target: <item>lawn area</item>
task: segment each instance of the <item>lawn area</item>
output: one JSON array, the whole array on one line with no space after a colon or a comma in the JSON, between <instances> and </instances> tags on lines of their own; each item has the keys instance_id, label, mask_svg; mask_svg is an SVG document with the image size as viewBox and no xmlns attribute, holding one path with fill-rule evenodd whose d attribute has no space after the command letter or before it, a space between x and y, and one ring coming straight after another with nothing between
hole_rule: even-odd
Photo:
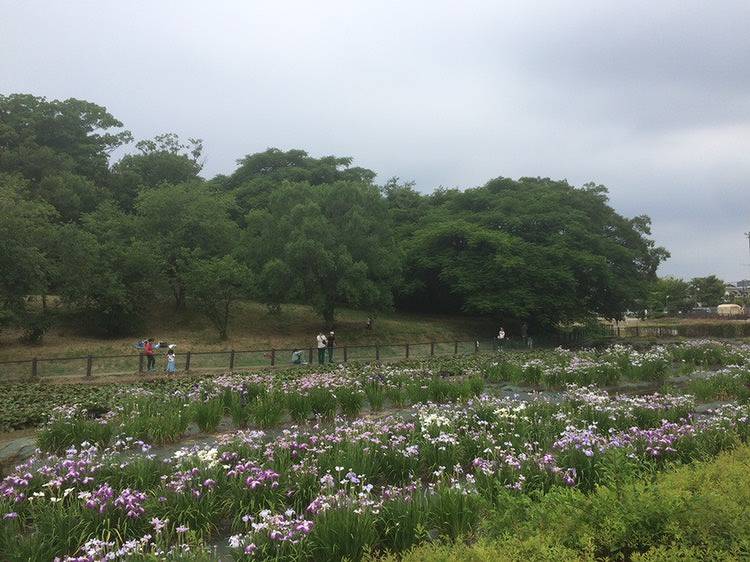
<instances>
[{"instance_id":1,"label":"lawn area","mask_svg":"<svg viewBox=\"0 0 750 562\"><path fill-rule=\"evenodd\" d=\"M229 331L229 340L219 341L215 330L205 318L190 310L175 312L171 306L155 306L151 321L144 333L113 339L100 339L87 336L81 326L68 323L49 331L41 345L31 346L19 342L19 333L8 331L0 332L0 360L29 359L33 357L69 357L91 355L112 355L133 353L133 343L144 336L178 344L178 350L209 351L243 350L315 346L316 333L324 328L323 322L308 305L285 305L279 314L269 314L264 305L252 302L243 302L236 305ZM490 337L496 330L495 324L487 319L465 316L447 316L410 314L394 312L375 315L372 332L366 329L367 312L343 309L337 311L336 329L338 345L373 345L378 343L471 340L477 336Z\"/></svg>"}]
</instances>

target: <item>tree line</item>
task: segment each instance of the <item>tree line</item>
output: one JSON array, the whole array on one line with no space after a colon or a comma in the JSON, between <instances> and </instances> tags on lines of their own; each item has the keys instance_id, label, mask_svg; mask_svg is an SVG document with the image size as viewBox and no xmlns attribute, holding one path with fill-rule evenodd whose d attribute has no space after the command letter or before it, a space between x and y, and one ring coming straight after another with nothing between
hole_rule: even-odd
<instances>
[{"instance_id":1,"label":"tree line","mask_svg":"<svg viewBox=\"0 0 750 562\"><path fill-rule=\"evenodd\" d=\"M291 302L311 304L327 325L333 325L337 306L345 306L372 311L386 309L490 315L510 326L525 322L542 328L595 316L617 317L645 303L658 266L669 254L651 240L649 217L624 218L609 206L606 187L591 183L579 188L545 178L493 179L484 185L461 190L440 188L426 195L396 177L378 186L375 171L353 165L351 157L312 157L304 151L271 149L239 158L235 171L208 179L201 177L203 146L201 139L183 140L171 132L133 144L132 135L102 106L78 99L51 100L26 94L0 95L0 326L21 327L28 340L39 340L56 320L51 297L92 333L108 336L133 333L141 328L155 302L171 301L176 309L189 306L201 311L225 339L234 301L249 298L267 303L270 313ZM112 152L133 148L113 163Z\"/></svg>"},{"instance_id":2,"label":"tree line","mask_svg":"<svg viewBox=\"0 0 750 562\"><path fill-rule=\"evenodd\" d=\"M689 280L685 280L670 276L660 278L653 283L646 302L646 310L656 314L661 313L671 315L689 312L695 308L706 307L715 307L720 304L730 302L741 304L746 304L746 298L731 297L726 294L726 282L714 275L703 277L696 277Z\"/></svg>"}]
</instances>

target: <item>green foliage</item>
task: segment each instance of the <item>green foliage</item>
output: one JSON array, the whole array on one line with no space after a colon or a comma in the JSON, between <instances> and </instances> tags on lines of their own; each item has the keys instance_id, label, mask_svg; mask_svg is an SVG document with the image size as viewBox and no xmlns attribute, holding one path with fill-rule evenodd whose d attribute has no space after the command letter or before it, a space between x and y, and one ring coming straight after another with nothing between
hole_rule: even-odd
<instances>
[{"instance_id":1,"label":"green foliage","mask_svg":"<svg viewBox=\"0 0 750 562\"><path fill-rule=\"evenodd\" d=\"M231 197L217 193L203 183L195 181L182 184L164 184L158 187L141 191L135 204L137 213L135 223L138 238L157 249L161 264L154 272L165 276L172 291L176 307L180 308L185 304L187 276L191 274L196 261L223 257L229 253L239 234L238 226L230 219L230 212L234 204ZM191 281L196 281L194 274Z\"/></svg>"},{"instance_id":2,"label":"green foliage","mask_svg":"<svg viewBox=\"0 0 750 562\"><path fill-rule=\"evenodd\" d=\"M284 402L282 397L276 393L270 393L264 396L260 396L252 403L252 414L255 424L262 428L269 428L278 425L282 420L284 413Z\"/></svg>"},{"instance_id":3,"label":"green foliage","mask_svg":"<svg viewBox=\"0 0 750 562\"><path fill-rule=\"evenodd\" d=\"M701 306L707 306L711 307L719 305L723 300L725 293L725 282L714 275L704 277L698 277L691 279L689 286L690 292L694 301Z\"/></svg>"},{"instance_id":4,"label":"green foliage","mask_svg":"<svg viewBox=\"0 0 750 562\"><path fill-rule=\"evenodd\" d=\"M83 100L50 100L25 94L0 95L0 235L0 323L23 327L29 340L39 340L56 316L29 314L21 299L29 295L59 295L88 330L108 336L137 332L149 314L149 304L172 298L178 310L191 298L225 339L231 302L248 294L248 272L253 272L253 294L277 313L284 302L310 303L328 326L334 324L336 308L343 305L371 312L397 306L424 311L466 312L507 319L509 325L527 322L535 329L598 315L614 317L651 301L682 308L684 287L653 287L655 269L668 254L652 242L648 217L623 218L609 206L605 187L591 184L578 189L563 182L537 178L495 179L478 188L419 194L412 183L393 178L380 187L374 185L375 171L353 166L351 157L312 157L302 150L270 149L243 157L233 173L206 181L200 177L203 144L199 138L183 142L172 132L136 143L135 149L110 166L109 154L132 138L105 108ZM707 305L715 302L722 282L714 277L692 280L691 289Z\"/></svg>"},{"instance_id":5,"label":"green foliage","mask_svg":"<svg viewBox=\"0 0 750 562\"><path fill-rule=\"evenodd\" d=\"M407 245L408 275L416 279L405 296L445 309L497 315L517 320L532 319L536 324L549 325L561 321L576 320L592 314L618 318L643 297L658 265L668 254L647 238L650 233L647 217L626 219L615 213L607 204L606 188L590 184L578 190L564 182L527 178L516 181L499 178L480 188L437 192L432 197L432 207L418 223Z\"/></svg>"},{"instance_id":6,"label":"green foliage","mask_svg":"<svg viewBox=\"0 0 750 562\"><path fill-rule=\"evenodd\" d=\"M694 300L691 294L691 288L690 284L680 279L668 276L656 280L651 286L646 304L647 310L656 312L661 311L667 314L673 315L679 312L684 312L689 310L697 304Z\"/></svg>"},{"instance_id":7,"label":"green foliage","mask_svg":"<svg viewBox=\"0 0 750 562\"><path fill-rule=\"evenodd\" d=\"M189 139L188 144L183 144L175 133L168 133L157 136L152 140L141 140L135 145L141 154L127 154L112 167L112 181L114 196L123 208L130 209L134 206L139 190L157 187L164 183L173 185L192 181L197 179L202 166L199 162L203 148L201 139Z\"/></svg>"},{"instance_id":8,"label":"green foliage","mask_svg":"<svg viewBox=\"0 0 750 562\"><path fill-rule=\"evenodd\" d=\"M348 388L344 387L336 390L336 397L341 407L341 410L344 415L350 418L356 418L360 412L364 401L365 395L361 390L354 388Z\"/></svg>"},{"instance_id":9,"label":"green foliage","mask_svg":"<svg viewBox=\"0 0 750 562\"><path fill-rule=\"evenodd\" d=\"M215 431L221 421L223 414L223 406L220 400L215 398L198 402L195 406L195 421L201 431L207 432L211 432Z\"/></svg>"},{"instance_id":10,"label":"green foliage","mask_svg":"<svg viewBox=\"0 0 750 562\"><path fill-rule=\"evenodd\" d=\"M197 307L210 321L216 329L220 339L228 339L227 331L233 303L239 299L248 295L252 290L253 280L250 270L228 255L221 258L198 259L190 263L184 276L184 286L188 288Z\"/></svg>"}]
</instances>

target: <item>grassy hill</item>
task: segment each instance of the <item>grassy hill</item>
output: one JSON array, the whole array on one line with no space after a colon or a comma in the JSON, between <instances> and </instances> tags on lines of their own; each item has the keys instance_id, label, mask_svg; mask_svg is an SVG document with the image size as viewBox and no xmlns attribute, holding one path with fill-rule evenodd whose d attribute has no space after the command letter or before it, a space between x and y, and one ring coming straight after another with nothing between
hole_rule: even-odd
<instances>
[{"instance_id":1,"label":"grassy hill","mask_svg":"<svg viewBox=\"0 0 750 562\"><path fill-rule=\"evenodd\" d=\"M269 314L265 306L254 302L244 302L236 304L229 332L229 339L224 341L218 339L215 329L203 317L191 310L176 312L169 306L155 306L148 327L143 333L115 339L100 339L87 336L82 326L73 324L60 326L49 332L40 346L29 346L19 342L20 333L9 331L0 332L0 360L22 359L34 357L95 355L131 353L133 343L138 339L149 337L178 344L180 350L204 350L209 351L280 348L296 346L314 346L316 333L324 327L322 321L307 305L285 305L280 314ZM335 328L339 344L364 345L377 343L470 340L477 336L491 336L497 329L496 324L488 319L464 316L449 316L396 313L380 313L375 318L373 330L369 332L365 327L368 313L339 308Z\"/></svg>"}]
</instances>

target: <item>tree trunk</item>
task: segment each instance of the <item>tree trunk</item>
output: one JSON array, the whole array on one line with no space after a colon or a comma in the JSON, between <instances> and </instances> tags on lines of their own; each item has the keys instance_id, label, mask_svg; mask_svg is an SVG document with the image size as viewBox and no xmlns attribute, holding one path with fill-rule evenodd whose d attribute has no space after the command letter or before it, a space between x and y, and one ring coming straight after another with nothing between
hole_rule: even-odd
<instances>
[{"instance_id":1,"label":"tree trunk","mask_svg":"<svg viewBox=\"0 0 750 562\"><path fill-rule=\"evenodd\" d=\"M335 303L331 300L327 300L324 305L323 312L323 318L327 328L330 329L334 328L335 310Z\"/></svg>"},{"instance_id":2,"label":"tree trunk","mask_svg":"<svg viewBox=\"0 0 750 562\"><path fill-rule=\"evenodd\" d=\"M175 299L175 310L183 310L185 307L185 288L183 284L177 280L173 281L173 292Z\"/></svg>"},{"instance_id":3,"label":"tree trunk","mask_svg":"<svg viewBox=\"0 0 750 562\"><path fill-rule=\"evenodd\" d=\"M220 339L225 340L229 338L227 333L231 300L226 300L224 305L223 316L220 320L221 320L220 333Z\"/></svg>"}]
</instances>

